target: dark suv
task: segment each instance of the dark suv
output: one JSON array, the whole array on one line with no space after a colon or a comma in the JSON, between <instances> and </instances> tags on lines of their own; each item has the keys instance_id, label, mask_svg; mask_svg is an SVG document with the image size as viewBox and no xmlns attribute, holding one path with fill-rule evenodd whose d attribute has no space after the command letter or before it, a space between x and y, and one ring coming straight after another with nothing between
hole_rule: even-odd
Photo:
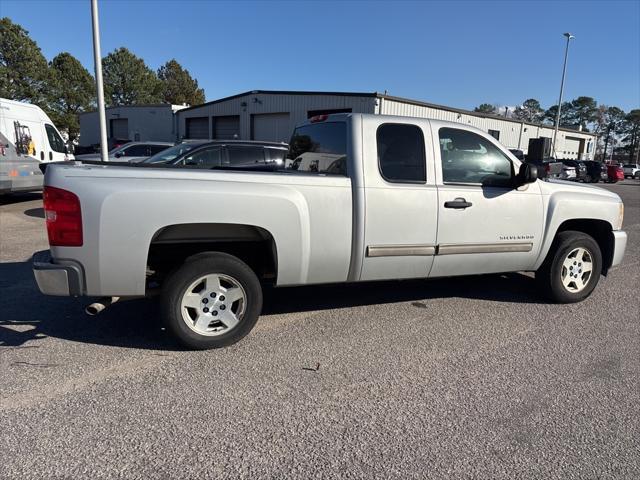
<instances>
[{"instance_id":1,"label":"dark suv","mask_svg":"<svg viewBox=\"0 0 640 480\"><path fill-rule=\"evenodd\" d=\"M232 140L211 140L209 141L186 141L149 158L145 160L143 164L159 164L207 169L220 168L267 170L272 169L284 168L285 160L288 150L288 144L275 142Z\"/></svg>"},{"instance_id":2,"label":"dark suv","mask_svg":"<svg viewBox=\"0 0 640 480\"><path fill-rule=\"evenodd\" d=\"M608 179L606 166L603 166L602 162L594 161L583 161L587 169L587 175L584 181L591 183L597 183L600 181L607 181Z\"/></svg>"},{"instance_id":3,"label":"dark suv","mask_svg":"<svg viewBox=\"0 0 640 480\"><path fill-rule=\"evenodd\" d=\"M587 166L582 161L572 160L562 160L563 164L569 167L574 167L576 171L576 176L575 181L587 181Z\"/></svg>"}]
</instances>

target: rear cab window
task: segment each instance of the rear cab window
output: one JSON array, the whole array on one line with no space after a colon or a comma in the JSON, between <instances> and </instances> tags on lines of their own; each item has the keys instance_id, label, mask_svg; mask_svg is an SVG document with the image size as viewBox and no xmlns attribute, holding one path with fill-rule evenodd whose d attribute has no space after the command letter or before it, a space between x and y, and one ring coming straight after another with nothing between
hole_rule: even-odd
<instances>
[{"instance_id":1,"label":"rear cab window","mask_svg":"<svg viewBox=\"0 0 640 480\"><path fill-rule=\"evenodd\" d=\"M426 166L425 143L422 131L418 126L409 124L390 124L381 124L377 129L376 136L379 171L385 180L392 183L426 183Z\"/></svg>"},{"instance_id":2,"label":"rear cab window","mask_svg":"<svg viewBox=\"0 0 640 480\"><path fill-rule=\"evenodd\" d=\"M347 176L347 124L343 122L330 122L313 123L296 128L290 142L290 147L285 166L285 170L311 173L342 175Z\"/></svg>"}]
</instances>

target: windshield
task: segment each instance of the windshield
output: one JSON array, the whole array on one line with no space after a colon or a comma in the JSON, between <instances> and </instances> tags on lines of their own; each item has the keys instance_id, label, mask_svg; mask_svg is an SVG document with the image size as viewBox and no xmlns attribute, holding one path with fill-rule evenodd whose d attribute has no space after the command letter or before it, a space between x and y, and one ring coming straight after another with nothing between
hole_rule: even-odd
<instances>
[{"instance_id":1,"label":"windshield","mask_svg":"<svg viewBox=\"0 0 640 480\"><path fill-rule=\"evenodd\" d=\"M144 160L143 163L166 163L171 161L175 159L179 156L186 152L187 152L196 147L200 144L182 143L166 149Z\"/></svg>"}]
</instances>

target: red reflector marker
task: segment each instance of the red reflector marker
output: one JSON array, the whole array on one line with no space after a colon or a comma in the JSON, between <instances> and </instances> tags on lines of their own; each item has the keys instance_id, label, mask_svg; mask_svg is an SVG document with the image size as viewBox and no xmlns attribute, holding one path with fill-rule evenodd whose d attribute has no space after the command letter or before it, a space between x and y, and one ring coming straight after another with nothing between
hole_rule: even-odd
<instances>
[{"instance_id":1,"label":"red reflector marker","mask_svg":"<svg viewBox=\"0 0 640 480\"><path fill-rule=\"evenodd\" d=\"M310 118L310 122L313 123L322 122L327 120L328 116L327 114L322 114L324 115L317 115Z\"/></svg>"},{"instance_id":2,"label":"red reflector marker","mask_svg":"<svg viewBox=\"0 0 640 480\"><path fill-rule=\"evenodd\" d=\"M82 218L79 198L74 193L61 189L55 187L45 186L43 195L45 215L49 244L52 246L83 246Z\"/></svg>"}]
</instances>

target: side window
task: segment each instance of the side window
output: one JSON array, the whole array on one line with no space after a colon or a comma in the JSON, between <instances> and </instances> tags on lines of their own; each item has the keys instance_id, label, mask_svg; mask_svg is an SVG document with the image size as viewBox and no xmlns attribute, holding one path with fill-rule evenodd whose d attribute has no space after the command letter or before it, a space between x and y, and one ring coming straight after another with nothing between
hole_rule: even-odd
<instances>
[{"instance_id":1,"label":"side window","mask_svg":"<svg viewBox=\"0 0 640 480\"><path fill-rule=\"evenodd\" d=\"M261 146L254 147L250 146L240 146L242 145L235 146L227 146L228 156L228 161L227 165L234 167L261 164L265 164L264 148Z\"/></svg>"},{"instance_id":2,"label":"side window","mask_svg":"<svg viewBox=\"0 0 640 480\"><path fill-rule=\"evenodd\" d=\"M212 147L199 150L190 155L185 158L184 163L185 165L196 166L200 168L212 168L221 166L221 154L222 150L221 147Z\"/></svg>"},{"instance_id":3,"label":"side window","mask_svg":"<svg viewBox=\"0 0 640 480\"><path fill-rule=\"evenodd\" d=\"M401 183L405 182L422 183L426 181L426 163L423 131L415 125L405 124L384 124L379 127L376 133L379 168L382 175L387 181Z\"/></svg>"},{"instance_id":4,"label":"side window","mask_svg":"<svg viewBox=\"0 0 640 480\"><path fill-rule=\"evenodd\" d=\"M440 128L439 133L439 139L444 183L462 183L479 184L485 186L497 186L508 187L512 185L513 169L511 161L492 143L480 135L469 131L452 128Z\"/></svg>"},{"instance_id":5,"label":"side window","mask_svg":"<svg viewBox=\"0 0 640 480\"><path fill-rule=\"evenodd\" d=\"M149 147L150 155L154 155L161 152L161 151L165 150L170 147L167 145L149 145Z\"/></svg>"},{"instance_id":6,"label":"side window","mask_svg":"<svg viewBox=\"0 0 640 480\"><path fill-rule=\"evenodd\" d=\"M148 150L148 146L144 144L139 145L135 145L128 147L123 151L122 156L142 157L149 156Z\"/></svg>"},{"instance_id":7,"label":"side window","mask_svg":"<svg viewBox=\"0 0 640 480\"><path fill-rule=\"evenodd\" d=\"M45 127L49 143L53 151L61 153L65 153L65 146L64 142L58 133L53 126L49 124L45 124Z\"/></svg>"},{"instance_id":8,"label":"side window","mask_svg":"<svg viewBox=\"0 0 640 480\"><path fill-rule=\"evenodd\" d=\"M269 148L265 148L266 161L270 163L276 163L284 166L285 159L287 154L287 150L283 149Z\"/></svg>"}]
</instances>

